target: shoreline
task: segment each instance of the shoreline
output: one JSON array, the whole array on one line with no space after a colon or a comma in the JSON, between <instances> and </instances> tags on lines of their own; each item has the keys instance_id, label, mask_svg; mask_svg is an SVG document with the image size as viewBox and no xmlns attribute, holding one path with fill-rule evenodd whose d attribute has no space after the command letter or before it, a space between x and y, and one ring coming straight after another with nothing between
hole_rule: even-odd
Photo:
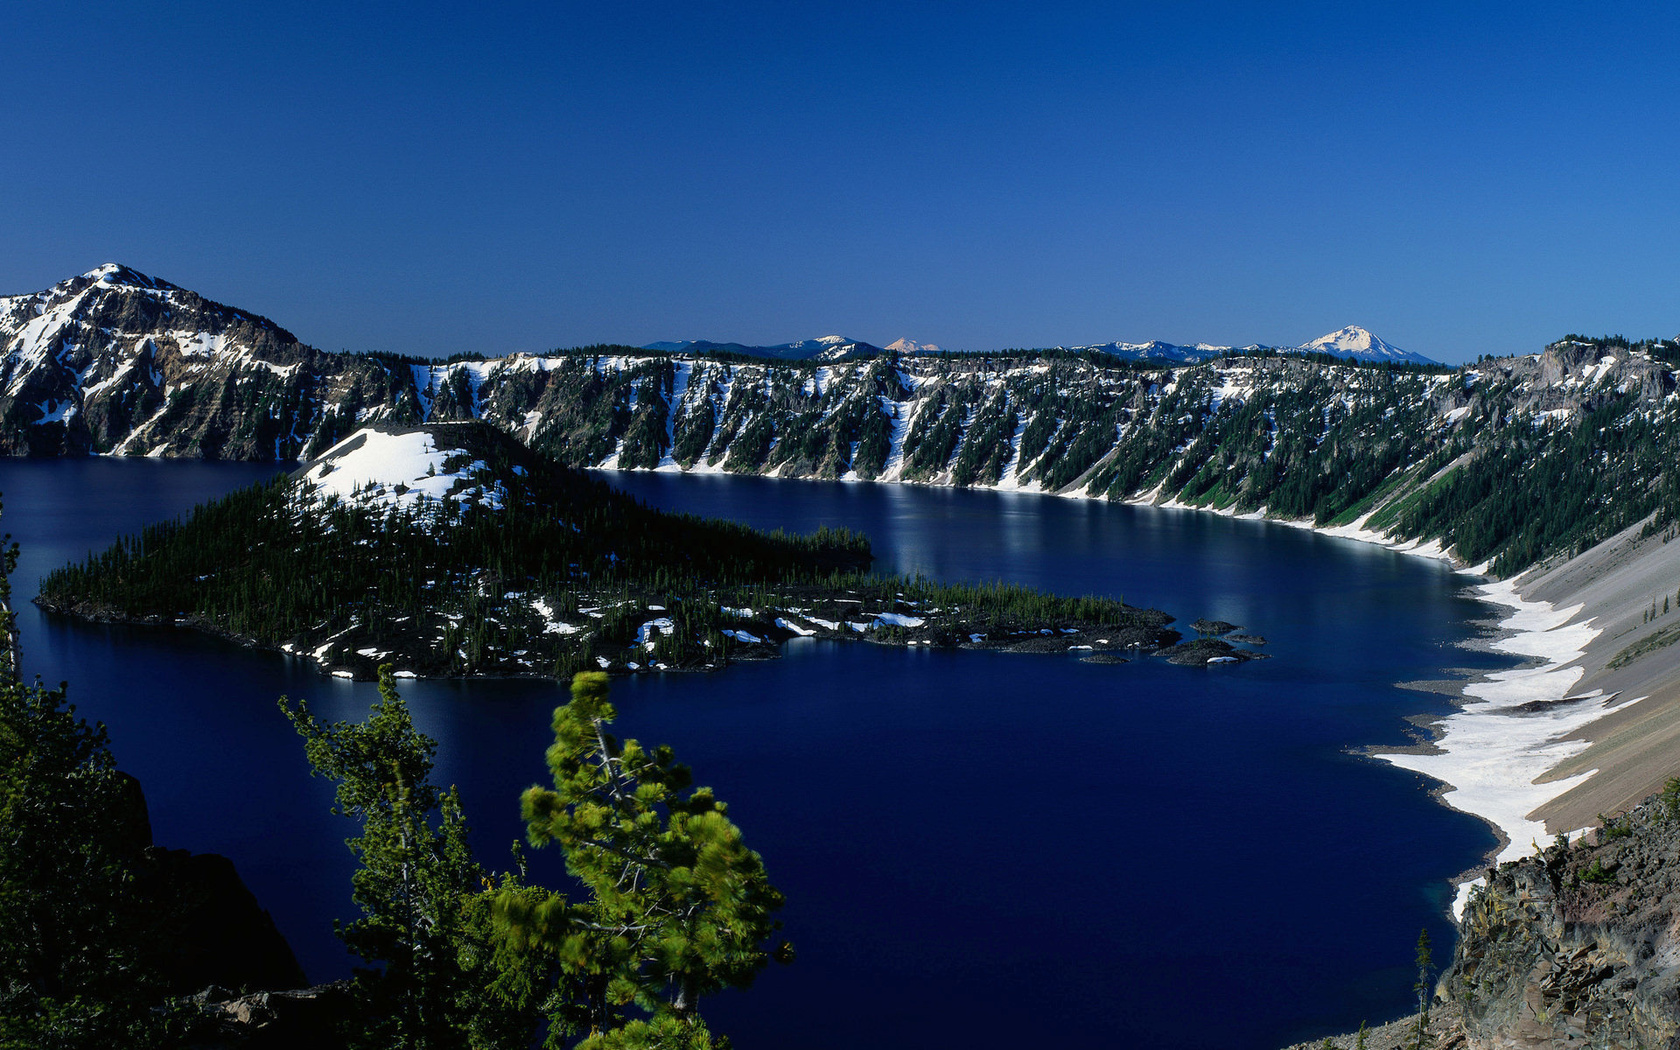
<instances>
[{"instance_id":1,"label":"shoreline","mask_svg":"<svg viewBox=\"0 0 1680 1050\"><path fill-rule=\"evenodd\" d=\"M1048 492L1031 485L999 485L974 489L1210 514L1301 529L1329 537L1376 545L1393 552L1446 563L1454 573L1474 581L1475 599L1492 607L1491 635L1459 643L1523 659L1524 664L1506 671L1479 671L1458 682L1451 700L1459 710L1442 717L1415 716L1429 739L1414 745L1370 745L1357 748L1358 753L1425 776L1437 784L1432 793L1441 804L1482 821L1496 835L1497 845L1478 868L1448 877L1455 888L1452 915L1458 918L1472 888L1486 881L1479 869L1532 854L1549 839L1544 820L1528 816L1593 778L1597 768L1555 777L1546 776L1591 747L1580 731L1608 714L1621 697L1595 690L1578 697L1570 692L1586 676L1585 651L1603 630L1571 621L1585 610L1584 602L1561 609L1543 600L1525 598L1515 580L1491 580L1487 563L1467 566L1437 540L1398 540L1364 527L1374 510L1340 526L1317 526L1309 520L1267 517L1265 507L1245 513L1169 500L1158 503L1159 489L1120 501L1079 491ZM953 488L957 486L898 478L865 481L854 476L837 479L778 478L774 479ZM648 471L612 469L614 473L691 473L666 462ZM716 467L698 473L729 474ZM1571 838L1585 828L1570 829Z\"/></svg>"},{"instance_id":2,"label":"shoreline","mask_svg":"<svg viewBox=\"0 0 1680 1050\"><path fill-rule=\"evenodd\" d=\"M1499 610L1491 636L1458 644L1521 658L1521 665L1504 671L1478 671L1459 683L1429 682L1431 686L1456 684L1456 695L1445 693L1458 709L1445 716L1416 722L1430 739L1410 746L1372 746L1360 749L1361 754L1422 775L1437 783L1432 795L1443 805L1483 821L1499 840L1481 867L1448 878L1456 886L1450 914L1459 920L1472 890L1486 883L1485 868L1533 855L1549 844L1545 818L1530 816L1598 775L1597 767L1553 775L1594 745L1583 731L1627 703L1620 692L1572 691L1589 675L1585 663L1589 648L1606 629L1593 626L1597 616L1577 621L1587 609L1584 601L1561 608L1551 602L1525 597L1517 576L1502 580L1487 578L1488 563L1468 567L1436 539L1399 541L1363 527L1370 513L1342 526L1318 527L1308 520L1267 518L1262 510L1242 515L1178 503L1151 504L1143 500L1126 502L1272 522L1333 537L1378 545L1394 552L1446 562L1456 574L1477 580L1475 599ZM1573 839L1589 828L1581 826L1562 833Z\"/></svg>"},{"instance_id":3,"label":"shoreline","mask_svg":"<svg viewBox=\"0 0 1680 1050\"><path fill-rule=\"evenodd\" d=\"M1588 646L1604 632L1587 621L1571 622L1585 611L1585 602L1564 607L1525 597L1515 579L1491 580L1487 563L1467 566L1437 540L1398 540L1364 527L1374 511L1338 526L1316 526L1308 519L1272 518L1263 508L1245 513L1169 500L1158 502L1158 490L1120 501L1079 491L1047 492L1034 486L999 484L975 489L1211 514L1301 529L1329 537L1376 545L1394 552L1446 563L1454 573L1474 581L1475 599L1492 607L1490 634L1461 644L1523 659L1522 665L1505 671L1478 671L1457 682L1448 697L1458 709L1443 717L1415 716L1429 739L1411 746L1373 745L1357 748L1358 753L1425 776L1436 784L1432 794L1441 804L1484 822L1498 841L1479 867L1447 878L1455 887L1452 916L1459 917L1473 887L1485 883L1484 868L1530 855L1549 841L1544 818L1531 820L1530 815L1595 777L1597 768L1548 776L1592 747L1582 730L1611 713L1611 705L1628 706L1619 693L1594 690L1579 696L1571 692L1588 674L1583 662ZM882 478L869 483L853 476L839 479L778 478L774 480L836 480L846 483L956 488L934 482ZM674 464L661 464L648 473L691 473ZM699 473L730 473L715 467ZM1586 828L1569 830L1572 838Z\"/></svg>"},{"instance_id":4,"label":"shoreline","mask_svg":"<svg viewBox=\"0 0 1680 1050\"><path fill-rule=\"evenodd\" d=\"M1170 501L1162 505L1132 500L1133 505L1155 505L1277 523L1335 538L1374 544L1394 552L1445 562L1457 574L1474 580L1475 598L1500 611L1492 634L1475 647L1524 659L1518 667L1501 671L1479 671L1458 684L1454 713L1417 723L1430 738L1413 746L1368 746L1359 753L1427 777L1438 785L1431 793L1439 803L1488 824L1498 840L1482 869L1535 854L1549 837L1544 820L1529 815L1593 778L1597 768L1558 777L1547 776L1592 746L1581 731L1607 714L1620 695L1594 690L1580 696L1571 692L1587 674L1583 661L1589 646L1604 630L1576 620L1585 610L1585 602L1561 608L1542 600L1525 598L1514 577L1498 581L1487 576L1488 563L1467 566L1436 539L1399 541L1364 527L1370 512L1343 526L1318 527L1306 519L1266 518L1263 510L1242 515ZM1486 883L1486 874L1472 869L1448 878L1455 888L1451 915L1459 920L1472 890ZM1582 827L1566 832L1572 839L1587 829Z\"/></svg>"}]
</instances>

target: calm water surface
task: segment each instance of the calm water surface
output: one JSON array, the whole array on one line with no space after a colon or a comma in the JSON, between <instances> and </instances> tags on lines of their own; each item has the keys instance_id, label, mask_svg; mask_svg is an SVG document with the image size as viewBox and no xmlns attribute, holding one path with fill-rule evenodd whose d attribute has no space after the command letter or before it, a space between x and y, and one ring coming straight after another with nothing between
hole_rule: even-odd
<instances>
[{"instance_id":1,"label":"calm water surface","mask_svg":"<svg viewBox=\"0 0 1680 1050\"><path fill-rule=\"evenodd\" d=\"M1435 805L1420 777L1350 754L1351 747L1406 741L1406 716L1445 710L1437 697L1393 687L1456 667L1496 667L1495 658L1454 648L1487 611L1443 565L1279 526L1190 513L984 492L668 475L608 475L654 505L798 530L843 524L869 533L882 566L947 579L1008 579L1061 592L1117 595L1179 616L1223 618L1269 638L1273 660L1206 671L1147 660L1113 668L1052 656L895 650L858 643L794 642L785 659L704 675L649 677L615 683L621 733L670 744L725 801L790 902L783 915L799 960L707 1005L706 1015L744 1050L861 1046L1266 1047L1403 1013L1410 996L1412 946L1421 925L1445 946L1447 877L1476 863L1494 842L1483 824ZM273 707L278 694L309 698L326 717L360 717L374 697L371 685L322 678L299 662L169 630L81 625L22 607L26 668L50 681L68 679L81 712L107 722L119 763L144 781L159 843L232 856L316 981L345 975L351 963L329 931L332 917L349 915L348 822L329 816L330 785L309 777L299 741ZM97 461L0 463L6 527L25 547L16 590L27 599L42 573L142 525L273 473L256 465ZM554 684L409 682L404 689L422 728L440 741L439 779L460 784L482 859L496 864L519 833L517 792L542 776ZM558 860L536 852L538 875L559 878Z\"/></svg>"}]
</instances>

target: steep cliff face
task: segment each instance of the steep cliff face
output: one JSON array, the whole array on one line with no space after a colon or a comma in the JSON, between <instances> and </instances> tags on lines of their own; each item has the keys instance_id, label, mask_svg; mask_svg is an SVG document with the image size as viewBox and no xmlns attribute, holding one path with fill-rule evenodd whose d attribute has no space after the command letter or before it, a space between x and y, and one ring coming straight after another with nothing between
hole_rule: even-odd
<instances>
[{"instance_id":1,"label":"steep cliff face","mask_svg":"<svg viewBox=\"0 0 1680 1050\"><path fill-rule=\"evenodd\" d=\"M568 466L752 473L783 477L898 481L1165 502L1340 525L1357 521L1405 537L1440 537L1469 562L1498 557L1493 571L1505 575L1550 554L1581 550L1655 513L1661 528L1680 500L1680 394L1675 391L1680 342L1565 339L1538 354L1460 368L1339 362L1331 357L1258 351L1189 363L1131 362L1103 352L1039 351L955 358L880 354L852 360L789 361L608 349L444 362L317 352L269 321L121 267L106 266L33 295L0 298L0 455L123 454L285 461L319 454L361 426L480 419Z\"/></svg>"},{"instance_id":2,"label":"steep cliff face","mask_svg":"<svg viewBox=\"0 0 1680 1050\"><path fill-rule=\"evenodd\" d=\"M1525 1050L1561 1047L1666 1048L1680 1045L1680 822L1661 799L1650 801L1572 846L1553 846L1530 858L1500 866L1464 909L1454 961L1440 983L1440 994L1462 1011L1463 1032L1471 1048Z\"/></svg>"},{"instance_id":3,"label":"steep cliff face","mask_svg":"<svg viewBox=\"0 0 1680 1050\"><path fill-rule=\"evenodd\" d=\"M366 419L417 420L419 410L408 371L377 360L315 351L267 319L203 299L195 293L119 266L108 265L31 295L0 299L0 455L50 455L106 453L254 460L290 460L319 449Z\"/></svg>"}]
</instances>

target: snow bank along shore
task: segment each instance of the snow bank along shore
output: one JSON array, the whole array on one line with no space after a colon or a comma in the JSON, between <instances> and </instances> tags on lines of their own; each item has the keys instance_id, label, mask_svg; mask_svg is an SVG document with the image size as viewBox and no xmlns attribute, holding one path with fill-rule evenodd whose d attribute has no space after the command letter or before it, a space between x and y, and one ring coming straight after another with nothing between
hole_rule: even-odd
<instances>
[{"instance_id":1,"label":"snow bank along shore","mask_svg":"<svg viewBox=\"0 0 1680 1050\"><path fill-rule=\"evenodd\" d=\"M1571 623L1584 609L1579 604L1560 609L1549 602L1525 599L1511 580L1480 583L1480 598L1508 611L1498 625L1503 635L1491 642L1491 649L1529 660L1531 666L1487 674L1465 685L1463 707L1439 722L1431 753L1377 753L1372 756L1446 784L1442 802L1490 824L1502 840L1498 862L1525 857L1551 841L1543 822L1528 815L1592 777L1596 769L1542 783L1535 780L1590 747L1590 741L1570 738L1603 715L1618 696L1594 692L1580 697L1570 692L1586 671L1578 662L1600 631L1589 622ZM1319 527L1310 521L1267 518L1263 509L1243 514L1171 500L1157 503L1158 491L1124 501L1132 505L1159 507L1271 522L1334 537L1375 544L1400 553L1444 561L1466 576L1485 577L1487 565L1461 567L1438 540L1398 542L1365 526L1369 514L1347 525ZM1046 493L1027 486L998 486L997 490L1074 499L1107 499L1081 492ZM1479 878L1459 885L1453 912L1457 916ZM717 472L690 470L662 463L658 471L676 473ZM878 484L929 484L892 479Z\"/></svg>"},{"instance_id":2,"label":"snow bank along shore","mask_svg":"<svg viewBox=\"0 0 1680 1050\"><path fill-rule=\"evenodd\" d=\"M1447 785L1440 797L1445 804L1489 823L1501 838L1500 863L1529 855L1550 842L1544 821L1529 818L1532 812L1594 776L1596 769L1538 784L1537 779L1592 746L1576 732L1602 717L1618 696L1595 690L1579 697L1570 692L1586 672L1580 661L1601 630L1590 622L1572 622L1584 611L1582 603L1560 609L1547 602L1525 599L1511 579L1478 584L1481 599L1508 611L1498 624L1502 634L1489 646L1496 651L1524 658L1530 666L1485 674L1464 686L1462 708L1435 724L1438 733L1428 754L1412 751L1372 754L1376 758L1422 774ZM1334 537L1372 543L1400 553L1447 561L1465 576L1483 577L1489 566L1459 567L1438 540L1397 542L1363 526L1369 515L1344 526L1318 527L1306 520L1278 522ZM1458 918L1472 888L1485 882L1480 877L1459 884L1452 911ZM1261 520L1263 511L1241 516Z\"/></svg>"}]
</instances>

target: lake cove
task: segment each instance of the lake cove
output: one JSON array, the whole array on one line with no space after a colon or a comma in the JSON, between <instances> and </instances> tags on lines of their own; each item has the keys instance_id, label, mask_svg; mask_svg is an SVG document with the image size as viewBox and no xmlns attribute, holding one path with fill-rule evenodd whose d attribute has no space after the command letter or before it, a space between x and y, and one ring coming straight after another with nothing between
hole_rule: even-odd
<instances>
[{"instance_id":1,"label":"lake cove","mask_svg":"<svg viewBox=\"0 0 1680 1050\"><path fill-rule=\"evenodd\" d=\"M656 506L799 530L843 524L870 535L882 569L1116 596L1179 616L1227 621L1268 640L1269 661L1193 670L1150 659L1099 667L1065 656L912 650L811 640L791 642L784 659L701 673L614 681L620 733L670 745L725 802L789 902L783 915L798 961L702 1008L744 1050L795 1047L1019 1045L1267 1048L1403 1013L1410 997L1412 944L1425 925L1446 958L1448 878L1479 862L1495 841L1482 823L1434 803L1428 780L1350 751L1409 742L1407 716L1446 714L1446 700L1392 684L1509 665L1504 659L1459 648L1489 611L1445 565L1286 527L1189 512L989 492L726 477L602 474ZM277 694L309 699L322 718L359 717L373 700L372 685L324 678L297 661L170 629L78 624L25 605L41 573L146 524L273 473L252 464L74 460L0 463L6 527L25 547L16 583L27 671L69 685L82 714L107 721L118 762L145 783L160 844L230 855L317 982L346 974L350 964L329 927L349 910L348 823L329 814L330 785L309 777L297 737L273 707ZM549 716L562 691L541 681L403 682L420 727L440 741L438 779L460 784L480 858L497 865L520 832L517 792L543 775ZM535 875L561 879L554 856L535 851Z\"/></svg>"}]
</instances>

